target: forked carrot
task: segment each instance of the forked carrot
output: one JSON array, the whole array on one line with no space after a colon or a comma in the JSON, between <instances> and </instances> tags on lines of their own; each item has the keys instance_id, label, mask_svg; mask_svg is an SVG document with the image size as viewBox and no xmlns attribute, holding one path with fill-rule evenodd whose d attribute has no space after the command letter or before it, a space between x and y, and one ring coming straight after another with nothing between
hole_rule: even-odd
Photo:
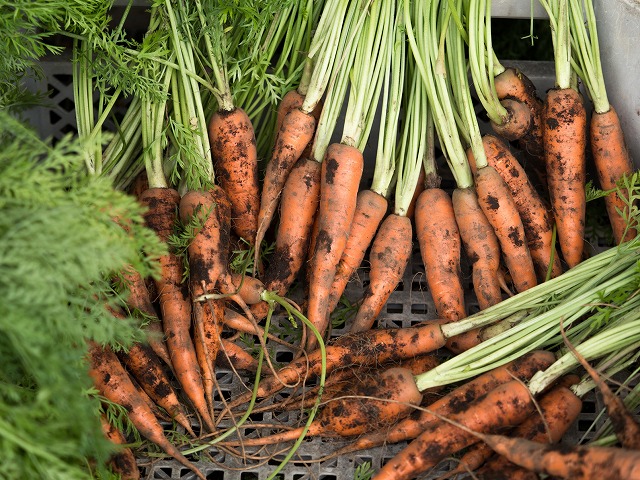
<instances>
[{"instance_id":1,"label":"forked carrot","mask_svg":"<svg viewBox=\"0 0 640 480\"><path fill-rule=\"evenodd\" d=\"M111 349L107 347L103 348L93 342L88 342L88 348L89 372L98 390L106 398L126 408L129 419L142 435L157 445L169 455L196 474L201 480L206 480L202 472L181 453L166 437L162 427L155 417L153 413L146 405L138 395L126 372Z\"/></svg>"},{"instance_id":2,"label":"forked carrot","mask_svg":"<svg viewBox=\"0 0 640 480\"><path fill-rule=\"evenodd\" d=\"M194 345L189 334L191 325L191 303L187 284L183 283L183 263L176 255L170 253L160 258L161 275L156 281L167 346L169 350L174 372L185 393L206 425L213 430L214 425L207 408ZM143 192L140 202L148 207L148 211L145 215L145 220L148 227L155 231L162 241L167 242L173 230L174 223L177 219L177 211L180 199L179 193L175 190L167 188L153 188Z\"/></svg>"}]
</instances>

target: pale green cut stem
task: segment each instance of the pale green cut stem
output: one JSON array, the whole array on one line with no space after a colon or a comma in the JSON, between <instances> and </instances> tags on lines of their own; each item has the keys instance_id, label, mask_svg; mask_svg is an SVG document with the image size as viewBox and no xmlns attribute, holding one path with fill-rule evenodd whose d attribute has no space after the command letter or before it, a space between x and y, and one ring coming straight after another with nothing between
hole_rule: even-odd
<instances>
[{"instance_id":1,"label":"pale green cut stem","mask_svg":"<svg viewBox=\"0 0 640 480\"><path fill-rule=\"evenodd\" d=\"M396 14L396 22L394 28L393 46L391 56L390 68L386 70L384 79L385 85L383 91L380 122L380 134L378 138L374 171L371 190L387 198L394 182L394 175L396 164L396 148L399 122L405 75L406 45L403 20L402 6L403 0L400 0Z\"/></svg>"},{"instance_id":2,"label":"pale green cut stem","mask_svg":"<svg viewBox=\"0 0 640 480\"><path fill-rule=\"evenodd\" d=\"M621 372L629 371L630 368L636 366L640 352L640 343L632 344L621 350L610 353L600 364L595 367L598 372L604 377L611 377ZM579 383L570 388L577 396L581 397L596 387L594 380L587 373L584 379Z\"/></svg>"},{"instance_id":3,"label":"pale green cut stem","mask_svg":"<svg viewBox=\"0 0 640 480\"><path fill-rule=\"evenodd\" d=\"M331 141L335 127L341 111L348 87L351 70L355 56L354 42L356 42L361 31L364 20L368 14L365 6L371 0L356 0L350 5L345 17L345 22L334 53L336 63L327 87L327 93L323 108L317 126L311 156L315 161L322 162L327 149ZM311 86L305 98L306 103L311 93ZM305 105L301 109L306 112Z\"/></svg>"},{"instance_id":4,"label":"pale green cut stem","mask_svg":"<svg viewBox=\"0 0 640 480\"><path fill-rule=\"evenodd\" d=\"M301 109L306 113L311 113L323 96L327 87L331 75L342 30L348 26L346 17L350 1L346 0L329 0L325 5L323 14L320 19L313 38L308 55L313 61L313 71Z\"/></svg>"},{"instance_id":5,"label":"pale green cut stem","mask_svg":"<svg viewBox=\"0 0 640 480\"><path fill-rule=\"evenodd\" d=\"M557 2L556 15L556 25L554 49L554 59L556 75L556 88L563 89L571 88L571 78L572 74L571 61L571 40L570 29L569 6L569 0L551 0Z\"/></svg>"},{"instance_id":6,"label":"pale green cut stem","mask_svg":"<svg viewBox=\"0 0 640 480\"><path fill-rule=\"evenodd\" d=\"M635 344L637 348L640 338L640 320L634 320L603 331L580 344L575 346L575 350L588 361L598 358L611 352L615 352L627 347L631 344ZM536 373L529 382L529 388L534 396L546 389L559 377L571 371L580 365L573 352L569 352L560 358L544 371Z\"/></svg>"}]
</instances>

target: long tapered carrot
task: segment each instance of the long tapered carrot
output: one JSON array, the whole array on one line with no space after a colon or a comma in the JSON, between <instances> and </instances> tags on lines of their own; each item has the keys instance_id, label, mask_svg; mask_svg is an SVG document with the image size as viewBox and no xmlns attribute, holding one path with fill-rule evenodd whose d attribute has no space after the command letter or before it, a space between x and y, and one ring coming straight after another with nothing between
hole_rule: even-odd
<instances>
[{"instance_id":1,"label":"long tapered carrot","mask_svg":"<svg viewBox=\"0 0 640 480\"><path fill-rule=\"evenodd\" d=\"M553 218L549 209L529 180L525 170L511 152L505 143L493 135L485 135L482 140L488 162L500 175L508 186L523 224L530 253L540 281L545 281L551 262L551 279L563 273L559 255L554 251L555 247L552 240Z\"/></svg>"},{"instance_id":2,"label":"long tapered carrot","mask_svg":"<svg viewBox=\"0 0 640 480\"><path fill-rule=\"evenodd\" d=\"M152 412L141 399L138 395L126 372L111 349L107 347L103 348L94 342L89 342L88 349L89 372L96 387L104 397L124 407L127 411L127 415L140 434L156 444L172 457L195 473L200 479L205 480L205 477L199 469L185 457L165 436L162 427Z\"/></svg>"},{"instance_id":3,"label":"long tapered carrot","mask_svg":"<svg viewBox=\"0 0 640 480\"><path fill-rule=\"evenodd\" d=\"M161 275L156 281L167 346L171 355L171 361L176 376L185 393L206 425L213 430L214 424L208 412L195 350L190 334L192 308L187 284L182 282L183 274L183 262L171 253L160 258ZM177 211L180 199L179 193L175 190L167 188L152 188L142 193L140 201L149 208L144 218L148 227L156 232L160 239L166 243L173 230L174 223L177 219Z\"/></svg>"},{"instance_id":4,"label":"long tapered carrot","mask_svg":"<svg viewBox=\"0 0 640 480\"><path fill-rule=\"evenodd\" d=\"M519 292L529 289L537 284L537 280L535 270L528 247L523 225L515 203L507 186L503 179L493 167L488 165L478 169L475 175L475 180L479 203L487 218L493 227L500 244L505 263L511 275L515 288Z\"/></svg>"},{"instance_id":5,"label":"long tapered carrot","mask_svg":"<svg viewBox=\"0 0 640 480\"><path fill-rule=\"evenodd\" d=\"M390 479L410 479L434 466L447 456L478 441L477 437L449 423L439 420L426 428L420 435L384 465L373 478L377 480ZM501 429L516 425L524 420L535 409L530 390L519 380L512 380L495 388L484 397L469 405L466 409L448 416L451 420L456 421L475 432L497 431Z\"/></svg>"},{"instance_id":6,"label":"long tapered carrot","mask_svg":"<svg viewBox=\"0 0 640 480\"><path fill-rule=\"evenodd\" d=\"M356 270L360 266L382 220L387 211L388 202L385 197L370 189L359 191L357 198L356 208L345 248L337 267L336 272L331 288L329 307L330 313L335 309L351 277Z\"/></svg>"},{"instance_id":7,"label":"long tapered carrot","mask_svg":"<svg viewBox=\"0 0 640 480\"><path fill-rule=\"evenodd\" d=\"M640 452L633 450L614 447L551 445L523 439L497 435L481 435L482 440L487 443L498 453L504 456L514 463L528 470L561 478L576 480L623 479L633 480L640 479Z\"/></svg>"},{"instance_id":8,"label":"long tapered carrot","mask_svg":"<svg viewBox=\"0 0 640 480\"><path fill-rule=\"evenodd\" d=\"M265 289L276 293L281 296L285 295L300 271L306 260L312 229L316 215L320 194L321 164L311 159L301 158L296 164L290 173L283 190L280 208L280 217L276 237L275 248L264 276ZM266 317L268 306L263 302L251 307L252 312L257 319Z\"/></svg>"},{"instance_id":9,"label":"long tapered carrot","mask_svg":"<svg viewBox=\"0 0 640 480\"><path fill-rule=\"evenodd\" d=\"M616 244L630 240L636 236L637 230L636 226L627 227L627 222L622 214L629 205L621 198L620 193L616 190L618 181L625 175L630 176L634 170L625 141L620 120L615 109L611 105L608 111L601 113L594 111L591 116L590 127L590 139L591 151L602 190L615 190L605 197L605 204ZM629 193L622 191L623 195Z\"/></svg>"},{"instance_id":10,"label":"long tapered carrot","mask_svg":"<svg viewBox=\"0 0 640 480\"><path fill-rule=\"evenodd\" d=\"M241 108L237 107L230 111L221 110L212 116L209 125L209 136L217 181L227 194L231 203L232 217L232 226L237 235L253 246L258 228L258 214L260 206L257 156L254 129L249 117Z\"/></svg>"},{"instance_id":11,"label":"long tapered carrot","mask_svg":"<svg viewBox=\"0 0 640 480\"><path fill-rule=\"evenodd\" d=\"M436 188L428 188L422 192L416 203L416 209L414 214L416 226L416 236L420 244L420 250L425 268L429 289L439 316L450 321L455 321L467 316L466 310L460 263L461 257L461 244L460 233L455 216L451 198L444 190Z\"/></svg>"},{"instance_id":12,"label":"long tapered carrot","mask_svg":"<svg viewBox=\"0 0 640 480\"><path fill-rule=\"evenodd\" d=\"M498 386L516 378L522 380L526 380L532 377L537 371L545 369L553 363L555 359L553 353L546 351L535 351L514 361L492 370L456 388L435 402L429 405L428 409L442 415L447 416L463 409L466 405L483 396ZM428 412L416 412L406 419L399 422L388 430L376 431L361 436L351 444L344 447L331 454L331 457L340 456L357 451L373 448L387 443L391 444L413 439L422 433L426 428L438 420Z\"/></svg>"},{"instance_id":13,"label":"long tapered carrot","mask_svg":"<svg viewBox=\"0 0 640 480\"><path fill-rule=\"evenodd\" d=\"M369 283L357 313L350 325L350 332L364 331L370 329L392 293L396 288L403 276L412 253L412 228L411 219L394 213L386 217L379 229L371 248L369 259L370 266L369 273Z\"/></svg>"},{"instance_id":14,"label":"long tapered carrot","mask_svg":"<svg viewBox=\"0 0 640 480\"><path fill-rule=\"evenodd\" d=\"M359 185L363 169L363 155L357 148L342 144L333 144L328 147L322 165L320 195L320 201L318 209L318 235L311 263L311 273L307 311L307 317L323 336L326 332L329 322L329 299L331 287L337 266L345 247L350 226L353 220ZM311 351L317 343L314 336L308 338L307 347Z\"/></svg>"},{"instance_id":15,"label":"long tapered carrot","mask_svg":"<svg viewBox=\"0 0 640 480\"><path fill-rule=\"evenodd\" d=\"M272 156L267 165L262 185L262 189L258 219L258 225L255 243L258 255L259 247L276 211L279 199L289 173L302 154L307 145L313 137L316 123L314 116L303 112L299 109L295 109L286 114L277 136Z\"/></svg>"},{"instance_id":16,"label":"long tapered carrot","mask_svg":"<svg viewBox=\"0 0 640 480\"><path fill-rule=\"evenodd\" d=\"M581 94L572 88L550 89L545 100L543 114L543 137L550 198L557 227L560 249L564 259L571 269L583 259L586 203L586 165L587 119L586 112Z\"/></svg>"}]
</instances>

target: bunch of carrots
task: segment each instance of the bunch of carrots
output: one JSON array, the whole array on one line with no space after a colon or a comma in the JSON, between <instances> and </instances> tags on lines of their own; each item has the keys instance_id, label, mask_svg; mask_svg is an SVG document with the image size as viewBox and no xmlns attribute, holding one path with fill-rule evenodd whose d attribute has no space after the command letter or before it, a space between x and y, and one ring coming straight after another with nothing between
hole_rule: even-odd
<instances>
[{"instance_id":1,"label":"bunch of carrots","mask_svg":"<svg viewBox=\"0 0 640 480\"><path fill-rule=\"evenodd\" d=\"M122 349L87 339L87 366L104 411L101 415L105 435L119 447L111 462L113 473L127 479L141 478L123 423L204 480L208 464L193 455L218 447L233 454L254 447L294 442L270 476L282 470L307 435L353 439L324 459L390 443L408 442L406 448L374 474L379 479L415 478L455 454L460 463L447 477L470 471L492 478L530 478L540 472L563 478L615 478L640 478L636 423L601 379L638 358L637 286L637 182L619 121L607 98L591 0L542 0L552 27L556 82L543 100L523 73L501 65L492 48L491 0L361 0L287 1L277 9L266 1L235 11L216 1L175 2L168 0L153 3L148 30L137 54L145 88L135 88L120 130L105 147L94 144L122 90L117 85L102 96L96 119L89 94L99 78L91 63L95 53L90 38L74 37L76 99L79 139L94 141L84 155L88 176L105 176L145 207L144 221L163 246L156 276L145 278L131 265L109 279L116 302L105 306L115 319L139 318L147 340ZM439 318L410 328L376 328L384 306L405 275L415 243L419 246L425 277ZM615 405L607 408L622 447L585 446L555 448L582 409L582 396L597 387ZM589 259L585 239L586 199L604 196L615 246ZM308 410L304 426L269 434L249 422L252 412L280 408ZM369 281L339 337L332 333L332 321L359 269L367 269ZM243 393L227 401L217 380L221 368L256 376ZM469 315L461 268L468 262L479 312ZM472 88L494 131L482 133L473 105ZM365 185L365 148L376 143L373 178ZM291 362L278 366L269 349L275 343L291 351ZM587 187L587 158L594 160L600 191ZM273 330L273 323L292 325L297 334L281 338ZM182 444L172 440L166 429L182 432ZM290 396L279 404L272 399L286 388ZM445 174L454 177L453 190L442 186ZM587 97L594 105L587 129ZM115 415L113 405L124 406L125 415ZM594 463L576 466L575 457ZM249 352L247 338L259 347ZM587 362L601 361L597 372ZM126 233L129 225L113 218ZM598 470L599 461L612 471Z\"/></svg>"}]
</instances>

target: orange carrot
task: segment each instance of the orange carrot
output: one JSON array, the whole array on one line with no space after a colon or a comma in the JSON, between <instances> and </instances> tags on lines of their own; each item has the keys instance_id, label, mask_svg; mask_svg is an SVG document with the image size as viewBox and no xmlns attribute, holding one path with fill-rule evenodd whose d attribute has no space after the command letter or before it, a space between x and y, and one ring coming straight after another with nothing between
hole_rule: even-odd
<instances>
[{"instance_id":1,"label":"orange carrot","mask_svg":"<svg viewBox=\"0 0 640 480\"><path fill-rule=\"evenodd\" d=\"M611 447L556 445L550 445L524 439L498 435L481 435L480 438L487 443L498 453L504 456L514 463L528 470L556 477L574 480L628 479L640 479L640 451Z\"/></svg>"},{"instance_id":2,"label":"orange carrot","mask_svg":"<svg viewBox=\"0 0 640 480\"><path fill-rule=\"evenodd\" d=\"M535 286L537 282L534 266L527 244L523 225L512 196L503 179L493 167L487 166L476 170L475 180L479 203L487 218L493 227L500 244L505 263L511 275L516 291L521 292Z\"/></svg>"},{"instance_id":3,"label":"orange carrot","mask_svg":"<svg viewBox=\"0 0 640 480\"><path fill-rule=\"evenodd\" d=\"M350 327L351 332L365 331L370 329L393 291L395 290L403 275L412 253L412 226L410 218L393 213L383 221L372 245L369 260L370 265L369 276L370 282L366 290L361 304L355 317L352 321Z\"/></svg>"},{"instance_id":4,"label":"orange carrot","mask_svg":"<svg viewBox=\"0 0 640 480\"><path fill-rule=\"evenodd\" d=\"M457 225L451 198L444 190L437 188L426 188L417 200L415 213L416 235L419 243L429 289L439 317L451 321L458 320L467 316L461 275L460 262L461 243L459 230Z\"/></svg>"},{"instance_id":5,"label":"orange carrot","mask_svg":"<svg viewBox=\"0 0 640 480\"><path fill-rule=\"evenodd\" d=\"M549 90L545 100L543 114L543 137L550 197L557 228L560 247L563 257L570 268L580 263L583 257L586 201L585 195L587 122L585 107L580 93L571 88Z\"/></svg>"},{"instance_id":6,"label":"orange carrot","mask_svg":"<svg viewBox=\"0 0 640 480\"><path fill-rule=\"evenodd\" d=\"M262 301L261 294L266 290L262 281L256 278L241 274L235 273L231 273L230 281L237 293L247 305L253 305Z\"/></svg>"},{"instance_id":7,"label":"orange carrot","mask_svg":"<svg viewBox=\"0 0 640 480\"><path fill-rule=\"evenodd\" d=\"M368 189L358 193L355 212L344 251L336 269L336 273L331 288L329 307L329 312L333 311L337 305L351 277L356 270L360 266L382 220L387 211L388 202L385 197L372 190Z\"/></svg>"},{"instance_id":8,"label":"orange carrot","mask_svg":"<svg viewBox=\"0 0 640 480\"><path fill-rule=\"evenodd\" d=\"M283 124L285 118L288 113L296 109L298 109L303 106L305 95L298 89L291 89L281 99L277 110L276 117L275 134L277 135Z\"/></svg>"},{"instance_id":9,"label":"orange carrot","mask_svg":"<svg viewBox=\"0 0 640 480\"><path fill-rule=\"evenodd\" d=\"M506 115L502 124L491 121L491 126L496 133L508 140L517 140L528 134L532 127L533 123L532 113L528 106L522 102L511 99L506 99L499 102L506 109Z\"/></svg>"},{"instance_id":10,"label":"orange carrot","mask_svg":"<svg viewBox=\"0 0 640 480\"><path fill-rule=\"evenodd\" d=\"M171 253L160 258L161 276L156 281L167 346L171 355L171 362L176 376L185 393L206 425L211 429L216 428L208 412L194 345L189 334L191 323L191 303L187 284L182 282L183 272L183 262L176 256ZM149 208L145 216L146 225L157 233L162 241L166 242L172 232L181 195L175 190L166 188L152 188L143 193L140 201Z\"/></svg>"},{"instance_id":11,"label":"orange carrot","mask_svg":"<svg viewBox=\"0 0 640 480\"><path fill-rule=\"evenodd\" d=\"M417 389L413 376L409 370L399 367L392 367L369 379L366 383L357 385L355 389L347 389L348 397L337 398L330 401L325 405L321 412L313 421L306 432L306 436L343 437L359 435L369 430L373 426L383 428L394 423L411 412L414 405L419 405L422 395ZM267 445L294 440L302 435L305 427L300 427L281 433L253 439L243 439L240 443L245 446ZM362 396L375 397L362 399Z\"/></svg>"},{"instance_id":12,"label":"orange carrot","mask_svg":"<svg viewBox=\"0 0 640 480\"><path fill-rule=\"evenodd\" d=\"M202 472L185 457L165 436L162 428L151 411L137 394L134 386L129 379L128 375L111 349L107 347L103 348L94 342L89 342L88 347L89 372L98 391L109 400L126 408L129 418L138 431L145 437L157 445L169 455L191 470L202 480L206 480Z\"/></svg>"},{"instance_id":13,"label":"orange carrot","mask_svg":"<svg viewBox=\"0 0 640 480\"><path fill-rule=\"evenodd\" d=\"M254 372L257 370L258 362L252 355L239 345L223 338L221 340L221 351L216 360L217 364L228 368L232 368L238 370L244 370Z\"/></svg>"},{"instance_id":14,"label":"orange carrot","mask_svg":"<svg viewBox=\"0 0 640 480\"><path fill-rule=\"evenodd\" d=\"M529 78L516 68L507 68L494 78L494 83L496 92L499 99L504 100L508 99L518 101L523 103L530 109L532 120L531 128L525 136L521 137L518 141L520 148L535 159L542 161L544 151L542 137L542 118L543 102L538 96L534 85Z\"/></svg>"},{"instance_id":15,"label":"orange carrot","mask_svg":"<svg viewBox=\"0 0 640 480\"><path fill-rule=\"evenodd\" d=\"M358 190L363 168L363 155L357 148L341 144L332 144L327 149L322 165L320 199L318 214L318 236L314 251L312 253L307 317L316 327L321 335L325 335L329 322L329 296L337 265L343 253L354 214ZM309 336L306 347L310 352L316 346L315 336Z\"/></svg>"},{"instance_id":16,"label":"orange carrot","mask_svg":"<svg viewBox=\"0 0 640 480\"><path fill-rule=\"evenodd\" d=\"M591 116L590 131L591 150L601 188L606 191L616 189L617 183L624 175L630 176L634 169L625 142L622 127L615 109L611 106L607 112L601 113L594 111ZM630 240L638 234L635 225L627 229L627 223L621 214L628 206L616 190L605 197L606 208L616 244ZM628 195L628 191L622 193Z\"/></svg>"},{"instance_id":17,"label":"orange carrot","mask_svg":"<svg viewBox=\"0 0 640 480\"><path fill-rule=\"evenodd\" d=\"M434 466L447 456L456 452L478 441L477 437L441 419L430 424L420 435L384 465L373 478L377 480L390 479L410 479ZM535 409L529 389L519 380L512 380L497 387L479 400L468 405L464 410L448 415L450 419L476 432L495 431L519 424Z\"/></svg>"},{"instance_id":18,"label":"orange carrot","mask_svg":"<svg viewBox=\"0 0 640 480\"><path fill-rule=\"evenodd\" d=\"M122 446L128 443L122 432L109 422L103 413L100 417L103 435L114 444L120 447L115 453L110 456L109 463L111 472L119 476L121 480L140 480L140 472L137 465L136 460L131 448Z\"/></svg>"},{"instance_id":19,"label":"orange carrot","mask_svg":"<svg viewBox=\"0 0 640 480\"><path fill-rule=\"evenodd\" d=\"M321 164L311 159L304 158L299 160L290 173L283 191L281 202L280 218L276 238L275 249L264 277L265 288L283 297L297 276L305 261L312 229L320 196ZM261 303L251 310L256 318L265 318L267 311L267 303Z\"/></svg>"},{"instance_id":20,"label":"orange carrot","mask_svg":"<svg viewBox=\"0 0 640 480\"><path fill-rule=\"evenodd\" d=\"M482 397L497 387L516 378L520 380L526 380L530 378L539 370L543 370L552 364L555 360L553 353L545 351L535 351L516 360L488 372L456 388L430 405L428 409L441 415L448 416L459 411L472 402ZM356 451L374 448L383 444L390 444L397 443L415 438L430 425L437 421L436 417L426 412L416 412L406 419L401 421L390 429L382 431L374 431L360 437L350 445L344 447L331 454L330 458L345 455Z\"/></svg>"},{"instance_id":21,"label":"orange carrot","mask_svg":"<svg viewBox=\"0 0 640 480\"><path fill-rule=\"evenodd\" d=\"M559 257L555 252L552 240L553 219L548 207L530 182L524 169L510 151L507 145L496 137L491 135L485 135L482 140L488 162L500 175L508 186L523 224L529 249L539 280L544 282L553 256L553 263L551 271L551 279L563 273ZM475 164L471 163L472 170Z\"/></svg>"},{"instance_id":22,"label":"orange carrot","mask_svg":"<svg viewBox=\"0 0 640 480\"><path fill-rule=\"evenodd\" d=\"M313 137L316 121L312 114L307 114L298 108L291 111L286 115L278 132L272 156L266 168L265 176L263 180L257 231L255 242L256 248L256 256L259 256L259 247L276 211L279 199L289 173Z\"/></svg>"},{"instance_id":23,"label":"orange carrot","mask_svg":"<svg viewBox=\"0 0 640 480\"><path fill-rule=\"evenodd\" d=\"M219 184L227 194L231 203L232 223L233 228L237 235L253 246L258 228L258 214L260 206L257 155L253 125L242 108L237 107L230 111L219 111L214 114L209 123L209 135L215 170Z\"/></svg>"}]
</instances>

